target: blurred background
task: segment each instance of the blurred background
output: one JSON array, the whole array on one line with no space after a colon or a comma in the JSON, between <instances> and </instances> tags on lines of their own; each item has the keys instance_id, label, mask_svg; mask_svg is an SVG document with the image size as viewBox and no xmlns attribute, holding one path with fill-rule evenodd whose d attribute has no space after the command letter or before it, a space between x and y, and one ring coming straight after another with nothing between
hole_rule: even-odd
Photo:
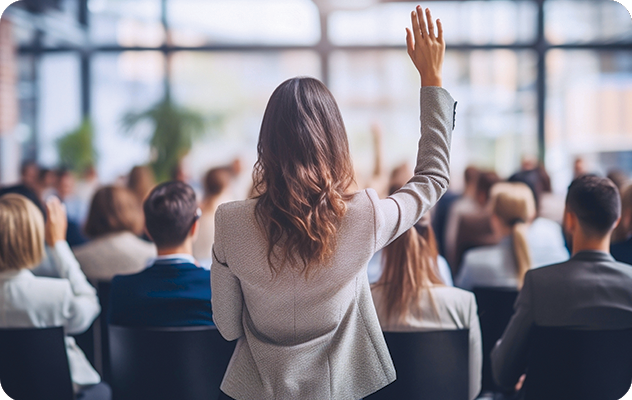
<instances>
[{"instance_id":1,"label":"blurred background","mask_svg":"<svg viewBox=\"0 0 632 400\"><path fill-rule=\"evenodd\" d=\"M44 169L69 168L77 178L98 180L101 184L120 181L133 166L149 164L159 181L178 175L197 183L207 169L241 159L243 197L250 186L249 174L256 157L257 133L267 100L275 87L285 79L299 75L315 76L325 82L338 100L349 135L359 186L370 181L377 159L384 171L414 159L419 132L419 78L405 51L404 28L416 3L367 0L22 0L9 7L0 20L0 185L18 182L30 162ZM553 190L563 194L577 167L604 174L613 169L632 172L632 21L627 10L615 1L545 0L451 1L424 2L444 24L447 44L444 83L458 103L452 158L453 187L458 190L463 184L462 174L467 165L496 171L502 178L542 161L551 176Z\"/></svg>"}]
</instances>

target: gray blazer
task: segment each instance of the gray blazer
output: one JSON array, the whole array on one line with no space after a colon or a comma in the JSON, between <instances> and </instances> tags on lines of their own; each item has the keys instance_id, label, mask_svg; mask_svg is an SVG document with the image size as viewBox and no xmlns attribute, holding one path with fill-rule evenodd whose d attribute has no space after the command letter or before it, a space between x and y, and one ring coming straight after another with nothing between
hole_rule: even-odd
<instances>
[{"instance_id":1,"label":"gray blazer","mask_svg":"<svg viewBox=\"0 0 632 400\"><path fill-rule=\"evenodd\" d=\"M221 334L228 340L239 339L221 386L222 391L238 400L275 399L358 399L378 390L395 380L395 371L387 349L372 300L367 274L367 265L372 255L412 226L430 209L447 189L449 181L449 152L455 103L447 91L436 86L421 89L421 136L414 177L396 193L382 201L372 189L357 192L347 204L347 211L336 236L336 250L330 263L308 277L288 267L273 277L267 262L267 241L255 219L255 199L222 204L216 214L215 237L211 275L213 318Z\"/></svg>"},{"instance_id":2,"label":"gray blazer","mask_svg":"<svg viewBox=\"0 0 632 400\"><path fill-rule=\"evenodd\" d=\"M597 251L585 251L577 253L567 262L528 271L522 288L514 306L515 310L511 320L502 337L497 343L491 355L492 370L495 379L501 386L512 387L525 371L527 364L529 336L534 325L542 326L597 330L624 329L632 327L632 266L615 261L609 254Z\"/></svg>"}]
</instances>

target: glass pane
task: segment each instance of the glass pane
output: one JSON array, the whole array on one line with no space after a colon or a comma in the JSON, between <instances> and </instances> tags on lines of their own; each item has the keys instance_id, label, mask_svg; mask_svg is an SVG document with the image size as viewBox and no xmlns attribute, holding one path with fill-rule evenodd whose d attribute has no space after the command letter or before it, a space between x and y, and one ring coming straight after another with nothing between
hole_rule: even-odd
<instances>
[{"instance_id":1,"label":"glass pane","mask_svg":"<svg viewBox=\"0 0 632 400\"><path fill-rule=\"evenodd\" d=\"M553 0L545 2L546 32L547 40L553 44L598 42L632 42L632 20L628 11L623 5L615 1Z\"/></svg>"},{"instance_id":2,"label":"glass pane","mask_svg":"<svg viewBox=\"0 0 632 400\"><path fill-rule=\"evenodd\" d=\"M584 158L589 170L604 173L612 166L601 162L602 153L632 151L632 71L632 54L628 52L599 52L579 50L572 51L554 50L547 55L548 84L547 89L547 117L546 122L547 166L557 179L558 189L562 190L570 183L574 158L580 156Z\"/></svg>"},{"instance_id":3,"label":"glass pane","mask_svg":"<svg viewBox=\"0 0 632 400\"><path fill-rule=\"evenodd\" d=\"M188 46L218 43L251 44L301 44L308 45L317 43L320 38L320 26L318 9L311 0L270 0L266 1L254 0L171 0L168 4L169 24L174 44Z\"/></svg>"},{"instance_id":4,"label":"glass pane","mask_svg":"<svg viewBox=\"0 0 632 400\"><path fill-rule=\"evenodd\" d=\"M526 1L470 1L466 2L450 1L428 2L423 5L432 9L435 19L440 18L444 26L446 42L450 44L511 44L517 42L532 42L535 38L537 9L534 2ZM329 20L329 37L333 43L341 45L378 45L382 44L403 45L405 38L404 28L410 26L410 13L417 3L393 3L378 5L361 10L347 11L338 11L331 14Z\"/></svg>"},{"instance_id":5,"label":"glass pane","mask_svg":"<svg viewBox=\"0 0 632 400\"><path fill-rule=\"evenodd\" d=\"M532 52L524 51L497 50L470 52L447 51L444 76L444 85L458 102L456 125L452 147L452 169L455 186L459 186L463 169L469 164L495 169L501 174L507 176L518 168L521 156L537 154L535 74L536 57ZM404 51L358 51L354 52L337 52L331 60L331 88L340 105L350 138L350 144L357 171L372 171L374 153L370 134L372 124L381 124L385 140L383 160L387 171L406 160L413 167L415 159L415 150L419 136L419 76ZM370 176L358 176L358 184L369 181Z\"/></svg>"},{"instance_id":6,"label":"glass pane","mask_svg":"<svg viewBox=\"0 0 632 400\"><path fill-rule=\"evenodd\" d=\"M80 86L80 77L79 58L75 53L69 54L54 54L43 56L39 64L38 113L38 130L39 160L43 165L52 166L58 162L56 140L79 126L81 119Z\"/></svg>"},{"instance_id":7,"label":"glass pane","mask_svg":"<svg viewBox=\"0 0 632 400\"><path fill-rule=\"evenodd\" d=\"M88 4L90 12L90 35L93 42L99 44L118 44L122 46L138 46L157 47L164 43L165 35L161 20L161 0L90 0Z\"/></svg>"},{"instance_id":8,"label":"glass pane","mask_svg":"<svg viewBox=\"0 0 632 400\"><path fill-rule=\"evenodd\" d=\"M219 118L217 123L209 125L208 133L194 144L193 149L185 161L185 167L193 178L201 178L203 173L210 167L228 163L238 156L242 159L244 170L248 170L253 164L256 158L256 147L262 117L270 95L279 84L289 78L301 75L320 77L320 59L316 53L309 51L283 51L285 52L219 53L195 52L181 52L174 54L172 60L173 92L174 98L179 104L201 113L205 116ZM251 181L247 176L241 188L240 196L246 196Z\"/></svg>"},{"instance_id":9,"label":"glass pane","mask_svg":"<svg viewBox=\"0 0 632 400\"><path fill-rule=\"evenodd\" d=\"M164 58L160 52L124 52L119 54L101 54L94 57L92 67L93 84L92 107L98 157L98 171L101 182L109 182L126 173L135 165L149 162L149 149L145 140L150 136L151 126L141 125L130 134L123 132L121 121L123 116L130 111L144 111L162 99L164 92L163 78Z\"/></svg>"}]
</instances>

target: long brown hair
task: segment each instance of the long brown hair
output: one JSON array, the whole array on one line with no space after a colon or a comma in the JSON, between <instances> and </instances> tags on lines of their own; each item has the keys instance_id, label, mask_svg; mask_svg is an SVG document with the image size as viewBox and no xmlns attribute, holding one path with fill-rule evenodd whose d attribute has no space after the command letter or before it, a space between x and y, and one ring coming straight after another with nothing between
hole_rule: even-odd
<instances>
[{"instance_id":1,"label":"long brown hair","mask_svg":"<svg viewBox=\"0 0 632 400\"><path fill-rule=\"evenodd\" d=\"M407 231L382 250L383 271L380 278L374 285L383 287L387 319L395 316L400 320L411 312L411 307L415 307L419 313L420 299L423 291L434 285L445 285L439 275L437 262L438 252L435 235L431 225L429 217L424 217L418 224Z\"/></svg>"},{"instance_id":2,"label":"long brown hair","mask_svg":"<svg viewBox=\"0 0 632 400\"><path fill-rule=\"evenodd\" d=\"M504 224L511 229L511 236L515 260L517 269L518 287L521 288L523 283L526 272L531 268L532 261L528 245L527 238L528 224L535 218L536 212L536 208L533 193L525 183L511 183L503 182L495 184L491 191L490 207L493 214Z\"/></svg>"},{"instance_id":3,"label":"long brown hair","mask_svg":"<svg viewBox=\"0 0 632 400\"><path fill-rule=\"evenodd\" d=\"M144 223L144 217L142 207L135 194L127 188L119 186L106 186L99 189L94 195L91 204L84 230L87 236L91 238L97 238L110 233L129 231L137 235L142 234Z\"/></svg>"},{"instance_id":4,"label":"long brown hair","mask_svg":"<svg viewBox=\"0 0 632 400\"><path fill-rule=\"evenodd\" d=\"M273 93L269 101L264 115L258 142L258 158L253 171L254 193L257 193L256 215L268 238L268 261L273 272L277 272L288 264L307 273L312 268L327 261L335 250L335 237L340 221L346 212L347 189L353 181L354 174L349 152L347 136L339 109L331 93L320 81L312 78L293 78L282 83ZM281 263L272 262L273 254Z\"/></svg>"}]
</instances>

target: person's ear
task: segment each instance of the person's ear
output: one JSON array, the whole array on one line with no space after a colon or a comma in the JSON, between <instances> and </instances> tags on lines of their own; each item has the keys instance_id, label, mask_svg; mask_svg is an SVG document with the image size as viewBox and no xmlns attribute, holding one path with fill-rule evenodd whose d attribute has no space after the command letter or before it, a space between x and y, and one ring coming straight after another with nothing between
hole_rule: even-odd
<instances>
[{"instance_id":1,"label":"person's ear","mask_svg":"<svg viewBox=\"0 0 632 400\"><path fill-rule=\"evenodd\" d=\"M197 236L199 229L199 219L193 223L193 224L189 232L189 236L195 239Z\"/></svg>"}]
</instances>

